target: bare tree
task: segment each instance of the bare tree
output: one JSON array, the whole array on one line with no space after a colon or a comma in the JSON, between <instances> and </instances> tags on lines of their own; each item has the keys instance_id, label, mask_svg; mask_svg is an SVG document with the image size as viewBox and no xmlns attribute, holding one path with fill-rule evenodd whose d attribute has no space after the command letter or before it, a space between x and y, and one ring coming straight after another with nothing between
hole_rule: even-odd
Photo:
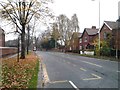
<instances>
[{"instance_id":1,"label":"bare tree","mask_svg":"<svg viewBox=\"0 0 120 90\"><path fill-rule=\"evenodd\" d=\"M6 0L3 2L2 0L0 3L1 7L2 6L1 10L0 14L1 12L1 17L7 19L7 20L11 20L17 27L18 28L16 32L20 33L21 37L21 59L24 59L25 57L25 28L27 24L31 21L33 17L38 18L43 18L47 16L48 16L52 15L49 12L49 8L46 6L44 5L49 4L47 3L52 1L50 0Z\"/></svg>"},{"instance_id":2,"label":"bare tree","mask_svg":"<svg viewBox=\"0 0 120 90\"><path fill-rule=\"evenodd\" d=\"M79 25L78 19L76 14L75 14L71 17L72 25L73 32L79 32L79 27L78 23Z\"/></svg>"},{"instance_id":3,"label":"bare tree","mask_svg":"<svg viewBox=\"0 0 120 90\"><path fill-rule=\"evenodd\" d=\"M66 38L67 28L67 16L66 16L62 14L63 15L59 15L58 18L58 24L60 36L61 44L61 46L64 41L64 45L66 40L67 36Z\"/></svg>"},{"instance_id":4,"label":"bare tree","mask_svg":"<svg viewBox=\"0 0 120 90\"><path fill-rule=\"evenodd\" d=\"M56 44L57 46L57 41L60 37L60 32L58 30L58 24L57 23L53 23L52 30L52 37L55 41L55 48L57 47Z\"/></svg>"}]
</instances>

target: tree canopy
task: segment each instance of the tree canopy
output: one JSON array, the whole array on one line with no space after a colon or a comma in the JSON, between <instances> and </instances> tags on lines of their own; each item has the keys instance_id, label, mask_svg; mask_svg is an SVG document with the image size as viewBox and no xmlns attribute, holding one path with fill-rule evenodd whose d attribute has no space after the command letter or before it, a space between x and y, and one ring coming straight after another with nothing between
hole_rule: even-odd
<instances>
[{"instance_id":1,"label":"tree canopy","mask_svg":"<svg viewBox=\"0 0 120 90\"><path fill-rule=\"evenodd\" d=\"M25 57L25 31L26 25L32 21L33 17L38 19L41 20L39 19L43 19L48 16L51 16L51 13L49 12L50 10L47 5L49 2L53 2L50 0L3 0L5 1L0 1L1 8L0 9L1 18L3 18L3 21L5 19L9 21L12 21L13 25L14 23L18 29L16 29L16 32L20 33L21 39L21 58L24 59Z\"/></svg>"}]
</instances>

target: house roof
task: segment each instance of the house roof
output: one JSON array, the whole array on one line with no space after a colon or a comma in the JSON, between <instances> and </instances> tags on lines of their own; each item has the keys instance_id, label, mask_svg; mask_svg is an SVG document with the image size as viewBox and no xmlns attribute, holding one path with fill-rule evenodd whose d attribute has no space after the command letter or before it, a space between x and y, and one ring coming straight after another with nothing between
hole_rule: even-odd
<instances>
[{"instance_id":1,"label":"house roof","mask_svg":"<svg viewBox=\"0 0 120 90\"><path fill-rule=\"evenodd\" d=\"M96 35L97 34L99 29L87 28L85 28L85 29L89 36L90 35Z\"/></svg>"},{"instance_id":2,"label":"house roof","mask_svg":"<svg viewBox=\"0 0 120 90\"><path fill-rule=\"evenodd\" d=\"M111 30L116 29L118 26L117 22L111 21L104 21L104 24Z\"/></svg>"}]
</instances>

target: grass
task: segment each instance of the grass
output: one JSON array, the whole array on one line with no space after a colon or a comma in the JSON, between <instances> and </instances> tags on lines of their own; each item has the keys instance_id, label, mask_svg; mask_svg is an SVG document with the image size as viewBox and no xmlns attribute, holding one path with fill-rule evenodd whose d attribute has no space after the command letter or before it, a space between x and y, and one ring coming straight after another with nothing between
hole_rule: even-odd
<instances>
[{"instance_id":1,"label":"grass","mask_svg":"<svg viewBox=\"0 0 120 90\"><path fill-rule=\"evenodd\" d=\"M39 61L37 57L36 57L34 53L30 53L28 56L27 54L25 59L20 59L18 63L17 60L17 58L16 57L8 59L3 60L2 63L2 88L6 89L10 88L15 89L15 88L20 90L24 89L35 88L37 87L37 82L39 66Z\"/></svg>"},{"instance_id":2,"label":"grass","mask_svg":"<svg viewBox=\"0 0 120 90\"><path fill-rule=\"evenodd\" d=\"M69 54L81 56L87 57L100 59L103 60L105 60L116 61L120 62L120 59L116 59L115 57L111 57L103 56L97 56L84 54L72 53L67 53Z\"/></svg>"},{"instance_id":3,"label":"grass","mask_svg":"<svg viewBox=\"0 0 120 90\"><path fill-rule=\"evenodd\" d=\"M35 68L35 71L33 73L31 80L30 80L28 88L34 90L36 90L38 78L39 66L39 61L38 59L37 64Z\"/></svg>"}]
</instances>

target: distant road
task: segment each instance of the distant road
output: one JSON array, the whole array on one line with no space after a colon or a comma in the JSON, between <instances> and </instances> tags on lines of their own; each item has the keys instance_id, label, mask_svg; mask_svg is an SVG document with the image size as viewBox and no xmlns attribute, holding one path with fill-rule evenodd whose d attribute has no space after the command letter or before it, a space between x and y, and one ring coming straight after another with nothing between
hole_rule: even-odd
<instances>
[{"instance_id":1,"label":"distant road","mask_svg":"<svg viewBox=\"0 0 120 90\"><path fill-rule=\"evenodd\" d=\"M118 73L120 73L120 71L118 69L118 62L109 61L107 60L103 60L91 58L79 56L68 54L56 52L48 52L36 51L37 55L43 58L42 62L45 64L49 79L49 85L48 83L47 88L55 88L53 87L60 88L72 88L70 87L77 88L118 88Z\"/></svg>"}]
</instances>

